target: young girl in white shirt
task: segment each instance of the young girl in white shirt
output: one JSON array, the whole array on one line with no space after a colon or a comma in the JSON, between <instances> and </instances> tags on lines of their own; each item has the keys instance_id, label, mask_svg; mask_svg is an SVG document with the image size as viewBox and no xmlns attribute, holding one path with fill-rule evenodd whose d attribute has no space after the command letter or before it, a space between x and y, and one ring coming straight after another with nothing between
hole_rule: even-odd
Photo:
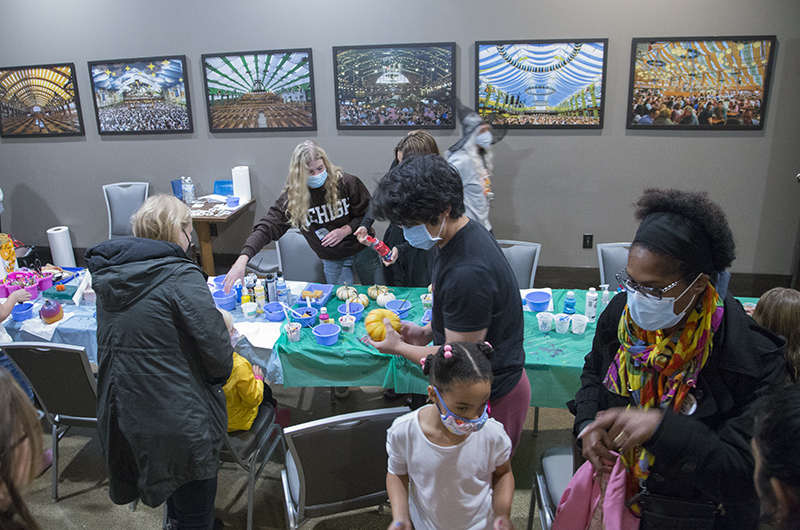
<instances>
[{"instance_id":1,"label":"young girl in white shirt","mask_svg":"<svg viewBox=\"0 0 800 530\"><path fill-rule=\"evenodd\" d=\"M494 352L487 342L470 343L458 342L443 345L439 350L422 361L424 373L430 377L428 396L432 403L395 420L387 435L388 468L387 487L393 514L392 530L422 530L452 528L468 530L511 530L510 513L515 485L510 462L511 442L502 425L488 416L488 402L493 377L490 362Z\"/></svg>"}]
</instances>

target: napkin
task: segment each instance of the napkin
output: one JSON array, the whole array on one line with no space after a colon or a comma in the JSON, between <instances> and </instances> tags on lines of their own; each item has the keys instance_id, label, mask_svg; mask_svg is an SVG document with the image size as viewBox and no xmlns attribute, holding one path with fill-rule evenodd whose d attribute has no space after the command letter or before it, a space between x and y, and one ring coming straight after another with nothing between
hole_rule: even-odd
<instances>
[{"instance_id":1,"label":"napkin","mask_svg":"<svg viewBox=\"0 0 800 530\"><path fill-rule=\"evenodd\" d=\"M53 335L59 325L75 315L70 313L65 313L62 319L51 324L45 323L42 319L38 317L38 314L34 308L34 317L25 321L20 328L21 331L24 331L48 341L52 340Z\"/></svg>"},{"instance_id":2,"label":"napkin","mask_svg":"<svg viewBox=\"0 0 800 530\"><path fill-rule=\"evenodd\" d=\"M246 337L253 347L268 349L272 349L281 334L282 322L270 322L260 321L258 322L239 322L235 323L235 328Z\"/></svg>"}]
</instances>

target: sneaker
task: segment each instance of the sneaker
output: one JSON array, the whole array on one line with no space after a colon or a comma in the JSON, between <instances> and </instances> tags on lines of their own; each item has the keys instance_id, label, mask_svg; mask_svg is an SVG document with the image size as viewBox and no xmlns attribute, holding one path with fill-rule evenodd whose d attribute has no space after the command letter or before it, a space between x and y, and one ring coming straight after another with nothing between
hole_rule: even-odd
<instances>
[{"instance_id":1,"label":"sneaker","mask_svg":"<svg viewBox=\"0 0 800 530\"><path fill-rule=\"evenodd\" d=\"M53 454L52 449L43 450L43 456L42 460L41 469L39 475L40 476L52 466L53 460Z\"/></svg>"},{"instance_id":2,"label":"sneaker","mask_svg":"<svg viewBox=\"0 0 800 530\"><path fill-rule=\"evenodd\" d=\"M350 392L350 391L349 387L336 387L334 393L336 398L343 399L349 396Z\"/></svg>"}]
</instances>

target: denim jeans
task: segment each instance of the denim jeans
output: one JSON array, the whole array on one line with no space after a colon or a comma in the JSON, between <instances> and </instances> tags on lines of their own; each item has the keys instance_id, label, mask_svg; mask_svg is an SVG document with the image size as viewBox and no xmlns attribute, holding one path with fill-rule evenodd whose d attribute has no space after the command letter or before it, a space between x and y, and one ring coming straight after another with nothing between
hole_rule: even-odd
<instances>
[{"instance_id":1,"label":"denim jeans","mask_svg":"<svg viewBox=\"0 0 800 530\"><path fill-rule=\"evenodd\" d=\"M4 368L9 371L32 402L34 401L34 394L26 379L21 375L11 360L4 354L0 351L0 367Z\"/></svg>"},{"instance_id":2,"label":"denim jeans","mask_svg":"<svg viewBox=\"0 0 800 530\"><path fill-rule=\"evenodd\" d=\"M217 486L217 476L209 479L192 481L177 488L167 500L168 518L177 520L179 530L212 530L214 521L214 509Z\"/></svg>"},{"instance_id":3,"label":"denim jeans","mask_svg":"<svg viewBox=\"0 0 800 530\"><path fill-rule=\"evenodd\" d=\"M325 275L327 283L339 285L346 283L350 286L354 284L353 268L355 268L360 280L361 284L365 285L382 284L383 280L382 264L378 255L373 249L366 247L363 250L352 256L339 260L322 260Z\"/></svg>"}]
</instances>

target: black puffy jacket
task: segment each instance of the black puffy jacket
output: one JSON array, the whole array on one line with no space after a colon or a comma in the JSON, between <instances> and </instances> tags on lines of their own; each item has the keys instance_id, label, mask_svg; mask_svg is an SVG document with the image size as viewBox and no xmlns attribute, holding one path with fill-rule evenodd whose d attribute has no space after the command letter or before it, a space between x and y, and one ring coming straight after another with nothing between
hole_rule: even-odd
<instances>
[{"instance_id":1,"label":"black puffy jacket","mask_svg":"<svg viewBox=\"0 0 800 530\"><path fill-rule=\"evenodd\" d=\"M168 242L131 237L111 239L86 251L86 259L97 296L98 390L99 438L107 460L111 500L120 505L140 498L147 506L158 507L180 486L191 481L213 478L217 473L219 450L228 423L223 387L232 370L232 349L224 320L216 309L202 271L178 245Z\"/></svg>"}]
</instances>

